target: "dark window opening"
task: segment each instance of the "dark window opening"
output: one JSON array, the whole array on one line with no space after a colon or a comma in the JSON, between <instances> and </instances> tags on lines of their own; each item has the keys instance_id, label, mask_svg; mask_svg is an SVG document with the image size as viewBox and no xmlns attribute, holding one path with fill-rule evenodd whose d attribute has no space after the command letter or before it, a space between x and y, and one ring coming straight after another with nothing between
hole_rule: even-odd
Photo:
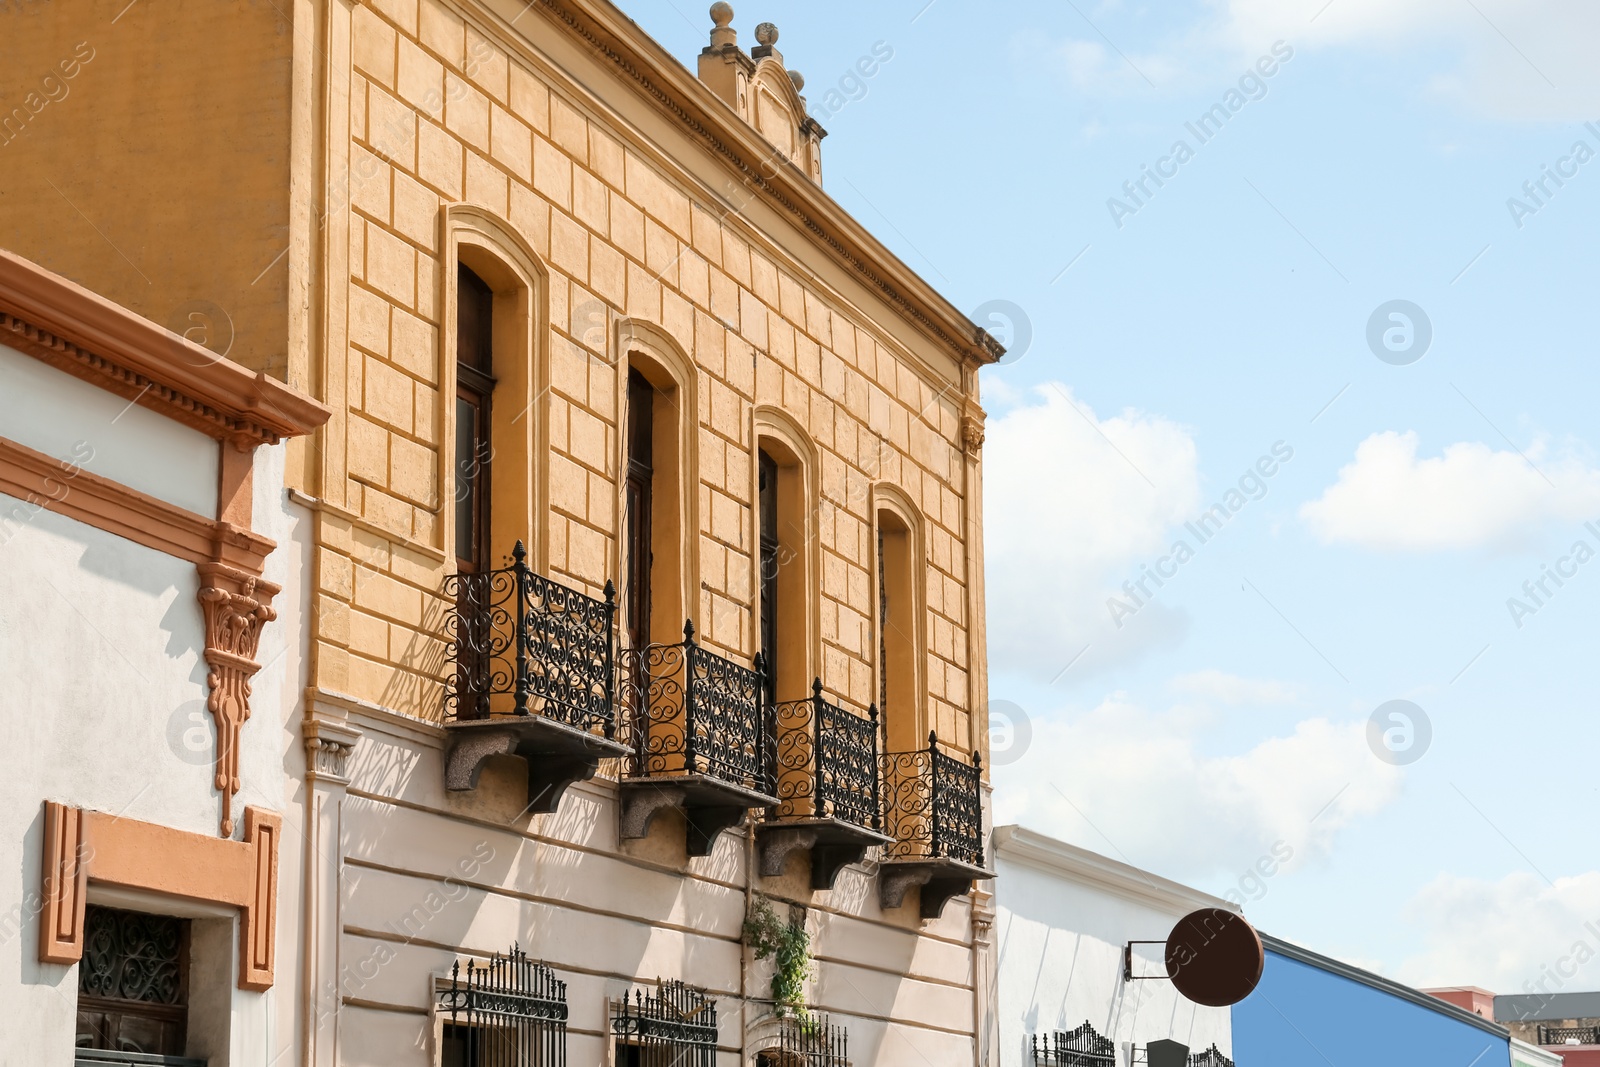
<instances>
[{"instance_id":1,"label":"dark window opening","mask_svg":"<svg viewBox=\"0 0 1600 1067\"><path fill-rule=\"evenodd\" d=\"M651 573L653 537L654 425L655 388L636 370L629 370L627 399L627 454L624 511L625 535L627 554L627 586L623 604L626 648L642 649L651 642Z\"/></svg>"},{"instance_id":2,"label":"dark window opening","mask_svg":"<svg viewBox=\"0 0 1600 1067\"><path fill-rule=\"evenodd\" d=\"M889 622L888 593L885 570L884 535L880 524L877 534L876 554L878 589L878 654L879 658L878 687L878 707L880 714L886 717L888 709L888 673L887 634Z\"/></svg>"},{"instance_id":3,"label":"dark window opening","mask_svg":"<svg viewBox=\"0 0 1600 1067\"><path fill-rule=\"evenodd\" d=\"M454 514L458 570L470 574L491 564L489 543L490 469L492 456L490 399L493 389L493 291L465 265L458 266L457 307L457 370L455 458L456 470L456 494Z\"/></svg>"},{"instance_id":4,"label":"dark window opening","mask_svg":"<svg viewBox=\"0 0 1600 1067\"><path fill-rule=\"evenodd\" d=\"M778 602L779 572L781 564L778 519L778 467L776 462L764 449L758 455L758 487L760 534L760 644L766 668L765 678L766 696L769 703L776 703L778 690Z\"/></svg>"},{"instance_id":5,"label":"dark window opening","mask_svg":"<svg viewBox=\"0 0 1600 1067\"><path fill-rule=\"evenodd\" d=\"M76 1019L77 1048L172 1056L183 1056L187 1037L190 924L187 920L88 905L86 910L83 958L80 963Z\"/></svg>"}]
</instances>

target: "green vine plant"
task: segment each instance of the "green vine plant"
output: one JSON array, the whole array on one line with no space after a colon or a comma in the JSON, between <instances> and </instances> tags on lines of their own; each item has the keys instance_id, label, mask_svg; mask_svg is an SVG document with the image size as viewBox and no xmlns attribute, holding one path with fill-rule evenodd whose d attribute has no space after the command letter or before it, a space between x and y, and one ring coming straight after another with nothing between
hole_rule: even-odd
<instances>
[{"instance_id":1,"label":"green vine plant","mask_svg":"<svg viewBox=\"0 0 1600 1067\"><path fill-rule=\"evenodd\" d=\"M745 939L757 960L773 959L774 971L771 980L771 993L775 1006L794 1010L803 1021L808 1017L804 1001L804 984L811 972L810 939L804 921L792 922L781 919L768 898L757 895L744 924Z\"/></svg>"}]
</instances>

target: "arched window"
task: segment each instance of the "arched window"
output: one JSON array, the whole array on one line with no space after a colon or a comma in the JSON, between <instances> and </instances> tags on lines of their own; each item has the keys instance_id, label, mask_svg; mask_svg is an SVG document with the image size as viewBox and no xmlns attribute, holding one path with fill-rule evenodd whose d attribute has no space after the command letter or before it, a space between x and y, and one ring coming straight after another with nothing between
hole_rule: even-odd
<instances>
[{"instance_id":1,"label":"arched window","mask_svg":"<svg viewBox=\"0 0 1600 1067\"><path fill-rule=\"evenodd\" d=\"M916 515L904 498L881 487L876 495L875 528L877 675L877 698L884 725L887 752L915 751L925 745L928 727L921 682L922 619L919 578L921 553Z\"/></svg>"},{"instance_id":2,"label":"arched window","mask_svg":"<svg viewBox=\"0 0 1600 1067\"><path fill-rule=\"evenodd\" d=\"M518 539L528 546L531 564L542 572L548 564L544 473L537 461L549 452L546 419L548 377L546 313L547 274L543 265L516 230L484 210L463 204L445 208L447 262L454 263L444 276L444 350L447 357L442 380L447 402L438 405L446 484L443 546L454 552L460 570L469 572L501 566ZM605 575L580 576L599 585Z\"/></svg>"}]
</instances>

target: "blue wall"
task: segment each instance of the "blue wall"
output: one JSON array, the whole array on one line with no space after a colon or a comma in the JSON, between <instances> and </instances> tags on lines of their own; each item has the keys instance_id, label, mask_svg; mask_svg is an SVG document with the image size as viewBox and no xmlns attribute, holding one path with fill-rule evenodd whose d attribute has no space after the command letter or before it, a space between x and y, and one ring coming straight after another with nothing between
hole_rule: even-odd
<instances>
[{"instance_id":1,"label":"blue wall","mask_svg":"<svg viewBox=\"0 0 1600 1067\"><path fill-rule=\"evenodd\" d=\"M1238 1067L1510 1067L1509 1042L1470 1024L1410 1002L1396 995L1268 950L1263 980L1251 996L1232 1009L1234 1058Z\"/></svg>"}]
</instances>

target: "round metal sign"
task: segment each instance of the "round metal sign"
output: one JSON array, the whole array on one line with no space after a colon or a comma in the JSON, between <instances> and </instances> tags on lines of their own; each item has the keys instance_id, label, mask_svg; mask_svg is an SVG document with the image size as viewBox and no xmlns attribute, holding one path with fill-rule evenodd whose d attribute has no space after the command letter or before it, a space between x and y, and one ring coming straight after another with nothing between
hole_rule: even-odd
<instances>
[{"instance_id":1,"label":"round metal sign","mask_svg":"<svg viewBox=\"0 0 1600 1067\"><path fill-rule=\"evenodd\" d=\"M1195 1003L1210 1007L1226 1007L1242 1001L1255 989L1262 976L1265 960L1264 949L1258 933L1243 917L1231 911L1213 908L1200 910L1186 916L1175 925L1166 943L1165 960L1167 975L1181 994Z\"/></svg>"}]
</instances>

